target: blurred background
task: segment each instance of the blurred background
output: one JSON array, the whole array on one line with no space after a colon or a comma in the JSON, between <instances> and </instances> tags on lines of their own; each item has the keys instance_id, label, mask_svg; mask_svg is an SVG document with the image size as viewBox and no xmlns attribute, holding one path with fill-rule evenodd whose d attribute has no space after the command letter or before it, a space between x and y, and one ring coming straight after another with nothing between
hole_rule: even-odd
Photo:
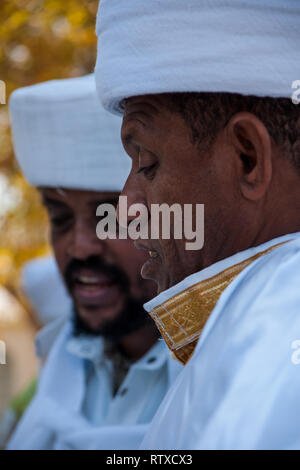
<instances>
[{"instance_id":1,"label":"blurred background","mask_svg":"<svg viewBox=\"0 0 300 470\"><path fill-rule=\"evenodd\" d=\"M96 50L95 22L99 0L0 0L0 78L6 85L6 103L0 103L0 340L6 343L6 365L0 365L0 417L14 396L22 391L35 376L37 371L37 363L34 352L34 336L40 326L36 320L34 310L22 289L21 274L24 265L31 259L50 253L47 215L41 204L38 192L27 184L20 173L13 154L7 105L11 92L17 88L33 84L50 79L80 76L92 72L95 64Z\"/></svg>"}]
</instances>

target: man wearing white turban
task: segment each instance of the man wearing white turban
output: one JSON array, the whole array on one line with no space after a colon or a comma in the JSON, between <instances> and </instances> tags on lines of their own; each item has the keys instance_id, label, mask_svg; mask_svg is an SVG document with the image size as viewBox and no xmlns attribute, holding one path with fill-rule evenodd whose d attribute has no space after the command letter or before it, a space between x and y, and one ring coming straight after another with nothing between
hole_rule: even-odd
<instances>
[{"instance_id":1,"label":"man wearing white turban","mask_svg":"<svg viewBox=\"0 0 300 470\"><path fill-rule=\"evenodd\" d=\"M295 98L300 72L300 4L298 0L135 0L129 1L101 0L97 25L99 44L96 77L98 91L105 107L115 113L124 113L122 131L123 144L132 161L132 169L122 193L128 196L128 204L144 203L151 213L151 204L205 204L205 242L202 250L186 251L184 239L138 241L140 247L149 250L150 258L142 269L143 276L157 281L160 294L144 306L156 321L170 349L186 365L162 403L142 444L143 449L283 449L300 447L299 413L300 368L300 109Z\"/></svg>"},{"instance_id":2,"label":"man wearing white turban","mask_svg":"<svg viewBox=\"0 0 300 470\"><path fill-rule=\"evenodd\" d=\"M47 82L18 90L11 95L10 106L15 153L27 180L39 188L50 217L52 243L58 266L73 301L73 308L57 335L57 325L50 324L46 333L42 331L36 344L40 357L48 356L39 380L37 393L9 442L7 449L133 449L139 446L146 429L170 384L180 367L172 360L163 342L158 340L158 331L143 309L143 303L151 298L154 292L152 282L141 280L140 269L145 258L144 254L137 254L131 240L109 239L98 239L96 232L96 208L103 203L117 204L119 194L128 172L128 164L118 136L121 124L119 118L112 116L98 105L94 75L85 77ZM52 297L57 298L57 291L52 291Z\"/></svg>"}]
</instances>

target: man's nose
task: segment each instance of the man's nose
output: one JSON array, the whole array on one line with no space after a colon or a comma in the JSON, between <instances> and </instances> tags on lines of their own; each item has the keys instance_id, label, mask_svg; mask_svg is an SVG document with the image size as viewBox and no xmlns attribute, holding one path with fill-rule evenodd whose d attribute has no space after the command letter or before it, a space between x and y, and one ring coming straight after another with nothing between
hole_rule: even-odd
<instances>
[{"instance_id":1,"label":"man's nose","mask_svg":"<svg viewBox=\"0 0 300 470\"><path fill-rule=\"evenodd\" d=\"M139 185L138 176L131 172L119 197L119 200L117 208L117 217L118 223L122 226L124 225L124 221L128 220L128 223L136 217L128 214L128 210L132 205L141 204L147 208L146 200L145 195L140 184Z\"/></svg>"},{"instance_id":2,"label":"man's nose","mask_svg":"<svg viewBox=\"0 0 300 470\"><path fill-rule=\"evenodd\" d=\"M106 249L105 241L98 239L96 232L96 225L91 224L86 221L76 221L73 228L70 239L70 242L67 249L69 256L80 260L85 260L92 256L99 256L103 255Z\"/></svg>"}]
</instances>

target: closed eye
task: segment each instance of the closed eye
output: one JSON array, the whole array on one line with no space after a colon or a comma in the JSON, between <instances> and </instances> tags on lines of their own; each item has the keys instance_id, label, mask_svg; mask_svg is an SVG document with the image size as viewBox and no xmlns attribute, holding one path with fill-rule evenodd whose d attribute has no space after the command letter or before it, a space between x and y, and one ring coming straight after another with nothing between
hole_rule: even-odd
<instances>
[{"instance_id":1,"label":"closed eye","mask_svg":"<svg viewBox=\"0 0 300 470\"><path fill-rule=\"evenodd\" d=\"M154 163L154 164L147 166L142 167L138 169L137 174L144 173L145 176L149 176L152 170L157 166L157 162Z\"/></svg>"},{"instance_id":2,"label":"closed eye","mask_svg":"<svg viewBox=\"0 0 300 470\"><path fill-rule=\"evenodd\" d=\"M63 232L67 230L71 227L73 222L73 218L72 215L68 213L64 214L54 214L49 211L50 220L52 232Z\"/></svg>"}]
</instances>

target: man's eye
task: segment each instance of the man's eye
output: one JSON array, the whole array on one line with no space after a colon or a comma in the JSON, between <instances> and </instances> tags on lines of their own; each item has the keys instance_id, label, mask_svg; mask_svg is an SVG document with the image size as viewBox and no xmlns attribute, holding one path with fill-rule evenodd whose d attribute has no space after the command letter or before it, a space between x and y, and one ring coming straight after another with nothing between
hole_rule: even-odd
<instances>
[{"instance_id":1,"label":"man's eye","mask_svg":"<svg viewBox=\"0 0 300 470\"><path fill-rule=\"evenodd\" d=\"M57 216L51 216L50 214L50 221L53 228L58 229L62 229L64 228L70 223L71 217L67 215Z\"/></svg>"},{"instance_id":2,"label":"man's eye","mask_svg":"<svg viewBox=\"0 0 300 470\"><path fill-rule=\"evenodd\" d=\"M157 163L154 163L154 164L147 166L142 167L138 169L137 174L143 173L146 177L154 177L154 172L153 170L157 167Z\"/></svg>"}]
</instances>

